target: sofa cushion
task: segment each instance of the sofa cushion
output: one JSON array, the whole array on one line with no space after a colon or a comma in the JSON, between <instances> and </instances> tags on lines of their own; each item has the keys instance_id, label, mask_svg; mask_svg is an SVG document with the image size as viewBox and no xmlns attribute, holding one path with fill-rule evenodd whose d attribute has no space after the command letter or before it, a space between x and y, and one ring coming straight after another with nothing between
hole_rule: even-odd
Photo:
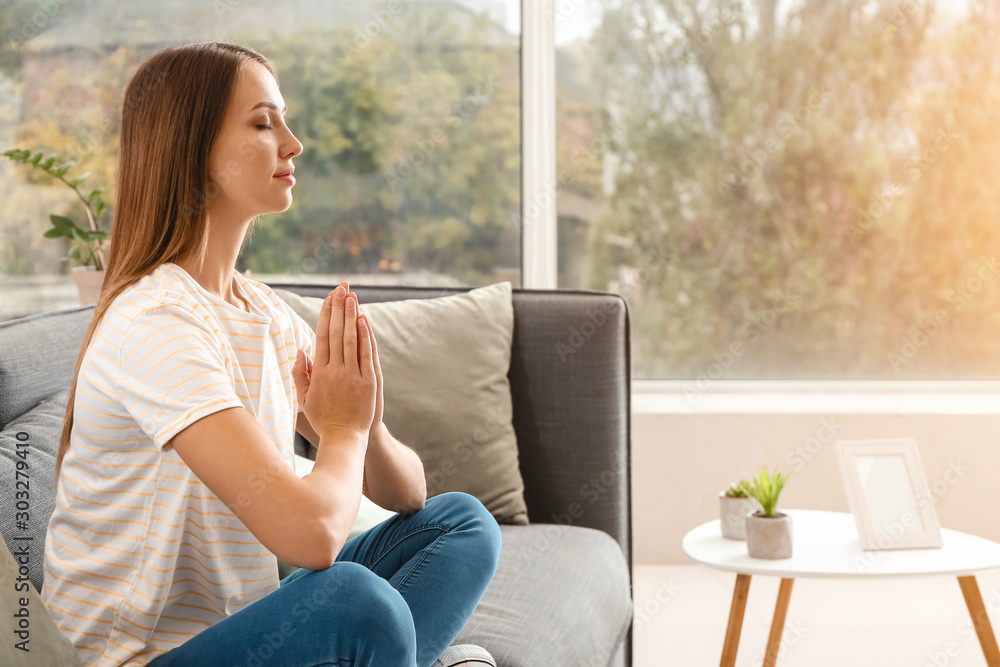
<instances>
[{"instance_id":1,"label":"sofa cushion","mask_svg":"<svg viewBox=\"0 0 1000 667\"><path fill-rule=\"evenodd\" d=\"M585 527L551 524L536 524L529 526L500 526L503 544L496 574L471 617L454 642L480 645L490 651L500 667L533 667L539 665L607 665L617 652L630 624L632 609L629 573L621 548L607 533Z\"/></svg>"},{"instance_id":2,"label":"sofa cushion","mask_svg":"<svg viewBox=\"0 0 1000 667\"><path fill-rule=\"evenodd\" d=\"M4 636L0 644L0 665L8 666L59 667L82 667L83 663L72 644L62 633L49 615L39 594L33 587L18 580L20 566L6 548L0 546L0 615L4 620ZM22 618L26 618L27 627L23 629L19 627ZM27 635L17 635L21 631Z\"/></svg>"},{"instance_id":3,"label":"sofa cushion","mask_svg":"<svg viewBox=\"0 0 1000 667\"><path fill-rule=\"evenodd\" d=\"M85 333L93 317L94 306L87 306L35 315L7 322L0 323L0 410L0 428L5 428L9 422L56 392L68 388Z\"/></svg>"},{"instance_id":4,"label":"sofa cushion","mask_svg":"<svg viewBox=\"0 0 1000 667\"><path fill-rule=\"evenodd\" d=\"M62 389L8 424L0 433L0 479L4 480L4 498L0 499L0 529L9 550L16 554L19 546L26 542L30 544L29 577L36 590L40 592L43 580L43 566L45 539L49 520L55 507L54 472L69 390ZM27 519L19 513L15 492L24 490L17 485L15 476L20 462L28 476ZM26 442L28 447L17 447L19 442ZM29 540L15 539L28 536Z\"/></svg>"},{"instance_id":5,"label":"sofa cushion","mask_svg":"<svg viewBox=\"0 0 1000 667\"><path fill-rule=\"evenodd\" d=\"M428 497L451 491L462 491L477 497L501 524L528 524L512 416L512 401L508 377L513 331L512 283L505 281L456 295L427 299L410 299L381 303L359 303L360 312L368 316L374 330L383 377L384 422L392 435L416 452L424 463ZM286 290L274 290L314 331L323 299L302 296Z\"/></svg>"}]
</instances>

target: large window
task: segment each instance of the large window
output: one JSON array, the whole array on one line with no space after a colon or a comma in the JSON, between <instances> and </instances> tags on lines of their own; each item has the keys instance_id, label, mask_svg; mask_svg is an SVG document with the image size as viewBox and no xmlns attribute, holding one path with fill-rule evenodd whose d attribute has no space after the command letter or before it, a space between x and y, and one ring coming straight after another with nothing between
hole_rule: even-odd
<instances>
[{"instance_id":1,"label":"large window","mask_svg":"<svg viewBox=\"0 0 1000 667\"><path fill-rule=\"evenodd\" d=\"M277 3L254 0L167 0L122 3L117 0L54 0L50 2L18 1L0 5L0 116L0 151L20 146L77 161L73 174L88 172L87 187L107 187L106 200L113 202L121 95L131 72L147 56L170 45L215 39L232 40L255 47L275 62L291 128L305 147L295 162L297 182L293 206L286 212L262 217L236 266L256 277L308 281L330 275L351 275L356 283L481 285L508 279L520 284L520 233L509 221L520 210L520 13L518 0L393 0L380 2L312 0ZM74 305L77 295L67 277L66 244L43 238L51 212L84 221L83 209L67 187L6 158L0 164L0 319ZM110 230L113 211L107 211L101 225Z\"/></svg>"},{"instance_id":2,"label":"large window","mask_svg":"<svg viewBox=\"0 0 1000 667\"><path fill-rule=\"evenodd\" d=\"M634 377L710 382L727 379L984 379L1000 375L1000 281L997 183L1000 179L1000 9L985 0L552 0L555 9L558 286L620 292L633 310ZM229 38L257 47L277 63L292 126L305 145L292 209L262 219L237 268L284 281L351 275L355 282L482 284L509 279L521 285L521 171L520 1L510 0L295 1L276 6L259 0L116 2L111 0L15 0L0 7L0 142L55 153L90 172L89 185L113 187L121 93L131 69L147 55L173 43ZM67 248L42 237L50 212L80 217L69 190L5 160L0 163L0 319L71 305L76 296L61 257Z\"/></svg>"},{"instance_id":3,"label":"large window","mask_svg":"<svg viewBox=\"0 0 1000 667\"><path fill-rule=\"evenodd\" d=\"M950 0L797 0L556 0L560 286L618 290L633 308L635 377L698 380L705 386L718 379L980 379L1000 376L1000 11L995 2Z\"/></svg>"}]
</instances>

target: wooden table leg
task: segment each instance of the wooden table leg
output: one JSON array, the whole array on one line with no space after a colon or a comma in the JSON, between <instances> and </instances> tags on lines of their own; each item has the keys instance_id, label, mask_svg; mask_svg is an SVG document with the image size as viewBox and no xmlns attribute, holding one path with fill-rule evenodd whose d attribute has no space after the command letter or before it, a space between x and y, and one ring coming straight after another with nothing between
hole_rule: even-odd
<instances>
[{"instance_id":1,"label":"wooden table leg","mask_svg":"<svg viewBox=\"0 0 1000 667\"><path fill-rule=\"evenodd\" d=\"M751 575L737 574L733 597L720 666L721 667L734 667L736 658L751 578Z\"/></svg>"},{"instance_id":2,"label":"wooden table leg","mask_svg":"<svg viewBox=\"0 0 1000 667\"><path fill-rule=\"evenodd\" d=\"M781 640L794 579L783 578L781 581L763 665L763 667L774 667L779 653Z\"/></svg>"},{"instance_id":3,"label":"wooden table leg","mask_svg":"<svg viewBox=\"0 0 1000 667\"><path fill-rule=\"evenodd\" d=\"M1000 650L981 596L975 576L959 576L958 580L968 609L978 636L980 644L984 653L988 667L1000 667Z\"/></svg>"}]
</instances>

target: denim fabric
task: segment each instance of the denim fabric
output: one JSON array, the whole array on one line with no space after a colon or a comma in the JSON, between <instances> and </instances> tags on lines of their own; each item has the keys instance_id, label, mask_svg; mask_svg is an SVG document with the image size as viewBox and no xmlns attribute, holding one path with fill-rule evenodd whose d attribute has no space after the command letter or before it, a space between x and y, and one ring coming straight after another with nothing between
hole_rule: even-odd
<instances>
[{"instance_id":1,"label":"denim fabric","mask_svg":"<svg viewBox=\"0 0 1000 667\"><path fill-rule=\"evenodd\" d=\"M420 512L394 516L347 542L331 567L324 570L299 569L281 581L278 589L203 631L180 646L150 662L149 667L240 666L323 667L429 667L458 634L472 614L495 573L501 548L501 533L494 518L475 497L458 491L432 497Z\"/></svg>"}]
</instances>

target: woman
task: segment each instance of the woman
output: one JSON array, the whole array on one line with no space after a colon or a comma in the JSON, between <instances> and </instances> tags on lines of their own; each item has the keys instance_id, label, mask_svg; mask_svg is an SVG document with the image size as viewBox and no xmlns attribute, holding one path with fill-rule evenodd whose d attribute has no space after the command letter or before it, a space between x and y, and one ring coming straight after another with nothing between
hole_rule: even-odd
<instances>
[{"instance_id":1,"label":"woman","mask_svg":"<svg viewBox=\"0 0 1000 667\"><path fill-rule=\"evenodd\" d=\"M374 333L345 282L327 297L315 333L266 286L235 271L235 260L257 216L290 208L293 161L303 148L284 121L284 106L272 63L253 49L226 43L202 43L163 50L142 63L127 85L123 102L116 210L105 283L75 369L56 468L57 504L46 535L43 601L87 666L281 665L287 667L346 664L378 667L495 664L486 651L468 644L449 648L495 574L500 545L499 527L477 499L458 492L426 499L423 466L415 453L391 437L382 422L381 374ZM363 494L397 515L346 542ZM300 479L293 471L293 440L296 429L319 447L313 472ZM275 556L300 569L279 582Z\"/></svg>"}]
</instances>

